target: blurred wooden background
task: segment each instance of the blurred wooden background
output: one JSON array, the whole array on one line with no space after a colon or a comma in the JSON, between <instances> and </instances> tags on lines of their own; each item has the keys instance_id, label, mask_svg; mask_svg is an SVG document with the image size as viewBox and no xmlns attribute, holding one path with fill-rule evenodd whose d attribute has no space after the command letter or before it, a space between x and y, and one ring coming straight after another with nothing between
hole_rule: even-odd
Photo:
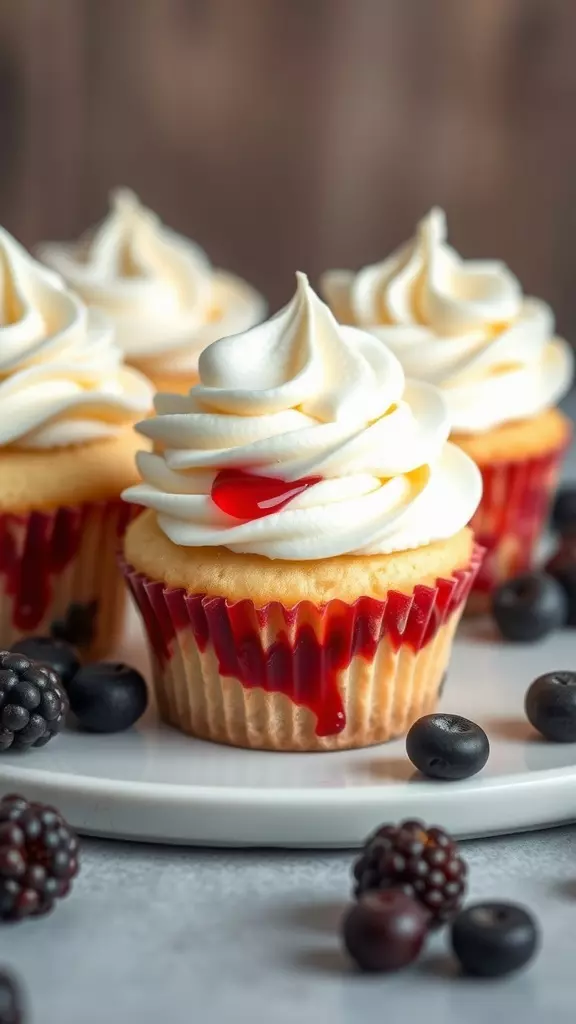
<instances>
[{"instance_id":1,"label":"blurred wooden background","mask_svg":"<svg viewBox=\"0 0 576 1024\"><path fill-rule=\"evenodd\" d=\"M411 233L415 220L436 202L448 209L454 243L469 255L501 256L515 269L528 291L542 295L555 305L561 330L576 338L576 4L566 0L2 0L0 7L0 221L29 245L42 238L73 237L104 213L108 189L118 184L130 185L172 225L203 244L215 262L246 274L276 305L288 297L295 268L306 269L313 280L326 265L357 266L380 257Z\"/></svg>"}]
</instances>

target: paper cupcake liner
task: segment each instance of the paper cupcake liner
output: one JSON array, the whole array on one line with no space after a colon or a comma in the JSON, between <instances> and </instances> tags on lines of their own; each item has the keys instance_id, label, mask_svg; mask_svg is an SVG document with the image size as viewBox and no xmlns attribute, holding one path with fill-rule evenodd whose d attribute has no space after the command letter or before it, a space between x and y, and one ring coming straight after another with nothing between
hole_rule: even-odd
<instances>
[{"instance_id":1,"label":"paper cupcake liner","mask_svg":"<svg viewBox=\"0 0 576 1024\"><path fill-rule=\"evenodd\" d=\"M277 601L258 608L249 600L231 602L223 598L189 594L184 589L168 588L123 564L123 570L144 621L152 657L154 685L160 717L187 734L236 746L287 751L323 751L372 745L406 732L415 719L434 709L451 650L452 639L483 554L478 545L468 567L447 579L437 579L435 588L419 584L409 595L391 590L384 601L364 597L349 605L336 599L318 607L307 600L289 609Z\"/></svg>"},{"instance_id":2,"label":"paper cupcake liner","mask_svg":"<svg viewBox=\"0 0 576 1024\"><path fill-rule=\"evenodd\" d=\"M5 649L26 635L54 633L76 644L86 659L100 657L113 647L122 628L125 603L125 587L117 565L118 542L135 512L120 499L20 514L0 514L0 645Z\"/></svg>"},{"instance_id":3,"label":"paper cupcake liner","mask_svg":"<svg viewBox=\"0 0 576 1024\"><path fill-rule=\"evenodd\" d=\"M562 447L542 457L480 465L483 481L483 497L471 524L477 540L487 551L476 579L469 607L473 610L480 610L488 603L491 592L505 580L528 570L533 566L539 542L546 524L563 457L566 449Z\"/></svg>"}]
</instances>

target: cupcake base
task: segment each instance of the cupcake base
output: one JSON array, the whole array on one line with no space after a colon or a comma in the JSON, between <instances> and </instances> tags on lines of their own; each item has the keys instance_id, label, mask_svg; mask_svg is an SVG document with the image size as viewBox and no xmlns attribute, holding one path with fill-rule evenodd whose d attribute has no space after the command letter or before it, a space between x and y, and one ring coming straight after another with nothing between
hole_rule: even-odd
<instances>
[{"instance_id":1,"label":"cupcake base","mask_svg":"<svg viewBox=\"0 0 576 1024\"><path fill-rule=\"evenodd\" d=\"M472 547L467 532L462 537L470 544L466 564L447 577L401 590L388 589L384 597L362 596L349 603L336 598L321 604L306 599L288 607L276 599L260 606L247 597L234 600L221 596L192 593L181 587L170 587L125 563L124 570L144 622L152 655L154 685L159 713L164 720L190 735L236 746L283 751L326 751L367 746L386 741L405 732L417 718L435 708L449 658L453 636L481 558L481 549ZM145 513L131 529L132 536L154 535L154 525ZM223 552L213 552L214 563L222 567ZM191 561L196 552L184 552Z\"/></svg>"},{"instance_id":2,"label":"cupcake base","mask_svg":"<svg viewBox=\"0 0 576 1024\"><path fill-rule=\"evenodd\" d=\"M119 541L135 512L119 500L64 507L52 512L36 512L0 515L0 646L9 648L24 636L54 634L75 644L85 660L96 660L111 650L119 639L123 625L126 600L125 586L117 568L117 552Z\"/></svg>"},{"instance_id":3,"label":"cupcake base","mask_svg":"<svg viewBox=\"0 0 576 1024\"><path fill-rule=\"evenodd\" d=\"M539 543L545 527L563 459L571 437L571 422L557 410L550 410L531 421L510 424L476 437L453 437L454 442L466 451L477 462L483 477L483 497L471 524L478 541L487 551L466 607L466 614L478 614L488 610L493 592L502 582L531 569L535 563Z\"/></svg>"},{"instance_id":4,"label":"cupcake base","mask_svg":"<svg viewBox=\"0 0 576 1024\"><path fill-rule=\"evenodd\" d=\"M54 633L76 645L85 659L96 659L112 650L122 629L126 597L123 581L117 567L117 550L125 529L136 513L118 498L123 489L138 480L134 457L141 444L133 428L127 428L113 438L54 450L28 450L10 449L0 452L0 647L7 648L26 635Z\"/></svg>"},{"instance_id":5,"label":"cupcake base","mask_svg":"<svg viewBox=\"0 0 576 1024\"><path fill-rule=\"evenodd\" d=\"M164 664L153 656L154 687L160 715L165 722L194 737L243 748L292 752L322 752L364 747L385 742L405 733L418 718L435 710L441 685L449 660L453 638L462 610L461 605L439 629L423 650L415 651L406 645L398 650L386 636L378 644L372 662L359 655L352 657L349 667L338 674L338 697L328 703L332 718L319 721L317 714L281 692L269 692L263 687L251 687L231 676L222 676L217 655L210 645L203 651L198 648L193 637L185 633L179 635L169 658ZM319 726L329 730L325 736L318 733ZM330 731L343 726L340 732Z\"/></svg>"}]
</instances>

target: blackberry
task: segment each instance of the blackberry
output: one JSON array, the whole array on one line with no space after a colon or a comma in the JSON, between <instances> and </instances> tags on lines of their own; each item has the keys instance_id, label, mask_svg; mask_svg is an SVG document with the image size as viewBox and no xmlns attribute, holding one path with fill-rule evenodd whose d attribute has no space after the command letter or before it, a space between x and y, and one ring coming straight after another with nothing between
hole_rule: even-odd
<instances>
[{"instance_id":1,"label":"blackberry","mask_svg":"<svg viewBox=\"0 0 576 1024\"><path fill-rule=\"evenodd\" d=\"M0 969L0 1024L24 1024L25 1018L20 987L15 978L9 973L3 969Z\"/></svg>"},{"instance_id":2,"label":"blackberry","mask_svg":"<svg viewBox=\"0 0 576 1024\"><path fill-rule=\"evenodd\" d=\"M359 898L365 891L399 889L407 895L420 901L429 912L432 926L441 925L454 916L460 908L466 889L467 866L459 854L457 843L444 831L438 827L427 828L419 821L406 821L398 825L384 825L367 842L354 867L355 895Z\"/></svg>"},{"instance_id":3,"label":"blackberry","mask_svg":"<svg viewBox=\"0 0 576 1024\"><path fill-rule=\"evenodd\" d=\"M18 921L31 916L39 916L49 913L57 900L68 895L72 881L78 872L78 838L56 809L29 801L19 795L9 795L0 800L0 919L4 921Z\"/></svg>"},{"instance_id":4,"label":"blackberry","mask_svg":"<svg viewBox=\"0 0 576 1024\"><path fill-rule=\"evenodd\" d=\"M49 667L40 665L20 654L0 651L0 752L10 748L24 750L45 745L63 728L69 705L67 697L58 675Z\"/></svg>"}]
</instances>

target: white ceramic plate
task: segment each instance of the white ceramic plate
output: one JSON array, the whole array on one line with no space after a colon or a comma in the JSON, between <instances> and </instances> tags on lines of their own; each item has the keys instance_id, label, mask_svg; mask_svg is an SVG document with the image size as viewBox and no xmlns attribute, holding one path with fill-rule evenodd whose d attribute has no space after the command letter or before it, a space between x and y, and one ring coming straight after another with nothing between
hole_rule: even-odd
<instances>
[{"instance_id":1,"label":"white ceramic plate","mask_svg":"<svg viewBox=\"0 0 576 1024\"><path fill-rule=\"evenodd\" d=\"M304 755L242 751L192 740L157 724L152 715L136 731L100 737L69 731L42 750L27 755L3 754L0 760L0 793L19 791L57 805L80 832L118 838L207 845L323 847L350 847L360 844L369 832L384 821L415 816L446 827L458 836L475 836L548 826L576 819L576 745L552 745L537 739L523 717L523 698L527 686L540 672L576 667L576 634L570 630L535 646L508 646L496 640L485 621L461 626L442 703L445 710L463 714L481 723L489 734L492 749L488 764L479 775L461 783L438 783L417 778L400 741L362 751ZM130 615L125 644L118 655L146 670L147 659L136 613Z\"/></svg>"}]
</instances>

